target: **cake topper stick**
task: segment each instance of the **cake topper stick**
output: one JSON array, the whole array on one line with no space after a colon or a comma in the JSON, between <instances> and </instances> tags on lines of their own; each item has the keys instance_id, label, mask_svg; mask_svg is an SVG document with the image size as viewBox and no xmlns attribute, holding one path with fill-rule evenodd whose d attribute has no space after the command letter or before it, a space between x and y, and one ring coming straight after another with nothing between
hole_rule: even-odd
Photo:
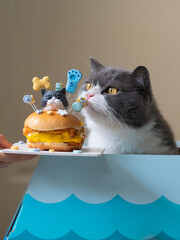
<instances>
[{"instance_id":1,"label":"cake topper stick","mask_svg":"<svg viewBox=\"0 0 180 240\"><path fill-rule=\"evenodd\" d=\"M71 70L69 70L67 74L67 78L66 91L69 93L67 99L69 99L70 95L71 94L75 92L77 87L78 82L81 80L82 76L81 72L79 70L73 69Z\"/></svg>"},{"instance_id":2,"label":"cake topper stick","mask_svg":"<svg viewBox=\"0 0 180 240\"><path fill-rule=\"evenodd\" d=\"M26 95L23 97L23 101L28 104L30 104L34 111L37 112L39 111L35 105L35 103L34 105L35 101L33 95Z\"/></svg>"}]
</instances>

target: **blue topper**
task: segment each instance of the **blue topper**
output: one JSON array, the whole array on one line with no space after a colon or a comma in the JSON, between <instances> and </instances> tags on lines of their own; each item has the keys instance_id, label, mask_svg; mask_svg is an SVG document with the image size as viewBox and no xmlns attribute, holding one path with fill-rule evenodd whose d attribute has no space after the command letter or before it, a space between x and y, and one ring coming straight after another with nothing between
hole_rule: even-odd
<instances>
[{"instance_id":1,"label":"blue topper","mask_svg":"<svg viewBox=\"0 0 180 240\"><path fill-rule=\"evenodd\" d=\"M82 75L80 71L75 69L71 69L73 70L68 71L67 75L67 79L66 90L68 93L74 93L76 90L77 85L80 80L82 77Z\"/></svg>"}]
</instances>

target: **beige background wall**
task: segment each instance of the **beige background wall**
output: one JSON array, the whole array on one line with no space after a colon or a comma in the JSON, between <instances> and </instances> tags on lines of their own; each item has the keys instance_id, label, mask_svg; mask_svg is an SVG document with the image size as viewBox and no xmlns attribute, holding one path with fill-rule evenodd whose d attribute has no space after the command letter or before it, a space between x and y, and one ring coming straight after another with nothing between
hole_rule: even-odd
<instances>
[{"instance_id":1,"label":"beige background wall","mask_svg":"<svg viewBox=\"0 0 180 240\"><path fill-rule=\"evenodd\" d=\"M38 108L40 105L40 92L33 93L31 79L35 76L43 77L45 74L50 76L53 87L57 81L66 83L66 74L69 69L78 68L83 74L83 80L89 73L89 65L88 56L93 56L105 65L112 65L132 70L139 65L144 65L149 69L154 93L162 112L174 130L176 139L180 139L180 130L179 126L180 118L179 102L180 98L180 30L179 26L180 20L180 1L175 0L72 0L0 0L0 84L0 100L1 104L0 117L0 132L4 133L12 143L24 139L22 135L23 122L26 116L33 110L22 102L22 97L26 94L34 94ZM0 234L3 234L17 206L21 196L36 164L37 160L30 162L17 164L5 170L0 171Z\"/></svg>"}]
</instances>

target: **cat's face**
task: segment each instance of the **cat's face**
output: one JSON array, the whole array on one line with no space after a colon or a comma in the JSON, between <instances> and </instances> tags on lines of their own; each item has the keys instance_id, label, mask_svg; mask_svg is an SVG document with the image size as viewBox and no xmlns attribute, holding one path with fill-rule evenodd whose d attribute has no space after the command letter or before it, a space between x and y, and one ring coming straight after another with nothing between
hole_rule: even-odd
<instances>
[{"instance_id":1,"label":"cat's face","mask_svg":"<svg viewBox=\"0 0 180 240\"><path fill-rule=\"evenodd\" d=\"M135 69L132 73L128 71L112 67L104 67L94 59L91 60L92 71L90 77L86 79L79 92L80 97L85 97L87 100L87 106L83 108L82 112L84 116L91 119L91 120L105 124L106 123L115 124L119 122L126 124L130 126L139 127L146 123L150 116L152 95L149 77L149 73L145 67L139 67Z\"/></svg>"},{"instance_id":2,"label":"cat's face","mask_svg":"<svg viewBox=\"0 0 180 240\"><path fill-rule=\"evenodd\" d=\"M41 92L43 96L41 103L41 106L45 111L52 110L56 111L60 109L66 109L68 107L68 103L67 99L65 95L66 95L66 90L64 87L62 90L58 91L47 91L43 88L42 90L41 88Z\"/></svg>"}]
</instances>

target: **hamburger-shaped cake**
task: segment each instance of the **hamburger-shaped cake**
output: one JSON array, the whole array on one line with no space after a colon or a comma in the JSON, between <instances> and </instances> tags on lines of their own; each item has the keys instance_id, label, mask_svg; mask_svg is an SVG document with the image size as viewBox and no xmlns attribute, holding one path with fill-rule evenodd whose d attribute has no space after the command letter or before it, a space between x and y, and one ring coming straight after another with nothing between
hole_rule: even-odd
<instances>
[{"instance_id":1,"label":"hamburger-shaped cake","mask_svg":"<svg viewBox=\"0 0 180 240\"><path fill-rule=\"evenodd\" d=\"M38 114L35 112L29 115L25 121L24 126L23 133L27 138L27 143L28 147L33 148L38 148L42 150L53 149L59 151L70 151L77 150L81 149L85 137L84 132L84 128L82 127L82 123L78 118L73 115L69 114L62 116L55 111L43 111L42 113Z\"/></svg>"},{"instance_id":2,"label":"hamburger-shaped cake","mask_svg":"<svg viewBox=\"0 0 180 240\"><path fill-rule=\"evenodd\" d=\"M42 79L36 78L38 77L33 78L33 89L36 91L41 90L42 95L43 97L41 103L41 111L36 108L34 99L32 95L25 95L23 99L24 102L29 104L33 107L34 112L27 117L24 123L23 133L27 139L27 144L29 148L44 150L68 151L79 150L81 149L85 138L83 124L78 118L71 114L67 112L68 105L68 101L66 97L66 91L70 93L74 93L76 89L76 86L81 77L81 73L77 70L70 70L68 73L68 79L67 83L66 88L62 88L62 84L56 82L56 87L55 91L45 90L50 88L49 77L45 77Z\"/></svg>"}]
</instances>

